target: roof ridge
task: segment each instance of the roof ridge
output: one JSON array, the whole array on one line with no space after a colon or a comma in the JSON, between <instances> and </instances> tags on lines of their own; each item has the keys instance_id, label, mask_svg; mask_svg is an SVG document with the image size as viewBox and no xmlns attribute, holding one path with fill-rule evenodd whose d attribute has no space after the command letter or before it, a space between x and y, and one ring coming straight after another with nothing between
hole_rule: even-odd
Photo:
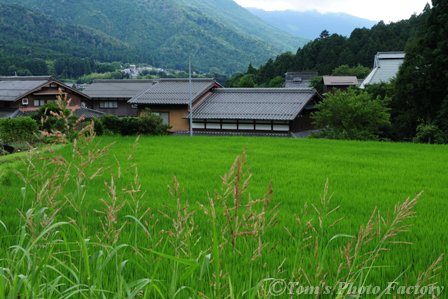
<instances>
[{"instance_id":1,"label":"roof ridge","mask_svg":"<svg viewBox=\"0 0 448 299\"><path fill-rule=\"evenodd\" d=\"M79 106L80 111L81 110L84 110L96 112L102 114L106 114L105 112L93 109L87 107Z\"/></svg>"},{"instance_id":2,"label":"roof ridge","mask_svg":"<svg viewBox=\"0 0 448 299\"><path fill-rule=\"evenodd\" d=\"M155 81L157 79L132 79L128 80L118 79L94 79L93 83L150 83Z\"/></svg>"},{"instance_id":3,"label":"roof ridge","mask_svg":"<svg viewBox=\"0 0 448 299\"><path fill-rule=\"evenodd\" d=\"M306 93L315 92L317 91L313 88L218 88L213 90L213 92L242 92L246 93L265 92L269 92L290 93Z\"/></svg>"},{"instance_id":4,"label":"roof ridge","mask_svg":"<svg viewBox=\"0 0 448 299\"><path fill-rule=\"evenodd\" d=\"M1 77L0 75L0 81L32 81L51 80L57 80L52 76L7 76Z\"/></svg>"},{"instance_id":5,"label":"roof ridge","mask_svg":"<svg viewBox=\"0 0 448 299\"><path fill-rule=\"evenodd\" d=\"M161 81L159 82L170 81L188 81L191 79L187 78L161 78L157 80ZM192 81L215 81L215 79L213 78L191 78Z\"/></svg>"}]
</instances>

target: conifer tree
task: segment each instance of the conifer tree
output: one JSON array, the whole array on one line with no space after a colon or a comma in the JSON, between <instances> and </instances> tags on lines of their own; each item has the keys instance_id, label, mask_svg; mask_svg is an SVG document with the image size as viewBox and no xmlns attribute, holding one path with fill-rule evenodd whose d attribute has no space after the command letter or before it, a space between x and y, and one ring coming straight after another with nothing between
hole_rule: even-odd
<instances>
[{"instance_id":1,"label":"conifer tree","mask_svg":"<svg viewBox=\"0 0 448 299\"><path fill-rule=\"evenodd\" d=\"M448 135L448 109L444 109L448 106L448 32L447 28L448 20L448 2L443 0L432 0L433 8L425 7L426 21L421 30L421 37L415 40L407 46L405 59L397 77L394 99L392 103L392 122L397 131L397 136L401 138L413 138L416 134L418 124L431 125L439 125Z\"/></svg>"}]
</instances>

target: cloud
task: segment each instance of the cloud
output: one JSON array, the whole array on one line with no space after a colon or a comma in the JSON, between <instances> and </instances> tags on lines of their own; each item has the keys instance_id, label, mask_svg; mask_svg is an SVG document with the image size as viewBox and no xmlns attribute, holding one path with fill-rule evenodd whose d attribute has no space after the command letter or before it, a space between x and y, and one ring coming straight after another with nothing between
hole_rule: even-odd
<instances>
[{"instance_id":1,"label":"cloud","mask_svg":"<svg viewBox=\"0 0 448 299\"><path fill-rule=\"evenodd\" d=\"M253 7L271 11L276 10L290 10L303 11L316 10L321 13L337 12L341 12L367 19L378 21L382 20L386 22L395 22L403 19L407 19L414 13L421 13L426 4L430 0L379 0L373 1L351 0L264 0L234 0L240 5L244 7Z\"/></svg>"}]
</instances>

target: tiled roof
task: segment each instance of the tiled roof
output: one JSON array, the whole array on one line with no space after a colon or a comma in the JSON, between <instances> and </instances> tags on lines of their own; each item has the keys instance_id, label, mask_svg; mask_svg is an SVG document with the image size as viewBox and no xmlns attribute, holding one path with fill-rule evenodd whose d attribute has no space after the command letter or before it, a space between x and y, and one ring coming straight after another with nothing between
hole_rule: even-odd
<instances>
[{"instance_id":1,"label":"tiled roof","mask_svg":"<svg viewBox=\"0 0 448 299\"><path fill-rule=\"evenodd\" d=\"M284 86L284 88L309 88L310 86L310 81L306 80L301 80L303 81L285 81Z\"/></svg>"},{"instance_id":2,"label":"tiled roof","mask_svg":"<svg viewBox=\"0 0 448 299\"><path fill-rule=\"evenodd\" d=\"M297 89L275 88L262 88L256 89L225 88L223 89L216 89L201 103L193 109L193 118L198 119L247 119L270 120L293 120L308 103L317 94L314 89ZM189 117L188 113L185 118Z\"/></svg>"},{"instance_id":3,"label":"tiled roof","mask_svg":"<svg viewBox=\"0 0 448 299\"><path fill-rule=\"evenodd\" d=\"M374 59L374 68L365 79L362 83L360 87L363 88L368 84L373 84L383 82L387 82L395 76L398 72L400 66L403 62L405 54L404 52L378 52Z\"/></svg>"},{"instance_id":4,"label":"tiled roof","mask_svg":"<svg viewBox=\"0 0 448 299\"><path fill-rule=\"evenodd\" d=\"M83 90L83 92L92 98L125 98L129 99L147 89L153 85L155 81L153 80L94 80L94 82Z\"/></svg>"},{"instance_id":5,"label":"tiled roof","mask_svg":"<svg viewBox=\"0 0 448 299\"><path fill-rule=\"evenodd\" d=\"M134 104L188 104L190 100L190 94L189 79L160 79L160 81L146 90L137 95L127 102L129 103ZM192 79L192 96L194 100L212 87L216 84L220 85L213 79L196 79Z\"/></svg>"},{"instance_id":6,"label":"tiled roof","mask_svg":"<svg viewBox=\"0 0 448 299\"><path fill-rule=\"evenodd\" d=\"M323 78L324 85L332 85L330 86L337 85L344 85L342 86L349 85L353 85L357 86L358 84L358 80L356 76L325 76L321 77Z\"/></svg>"},{"instance_id":7,"label":"tiled roof","mask_svg":"<svg viewBox=\"0 0 448 299\"><path fill-rule=\"evenodd\" d=\"M73 112L76 116L80 117L84 114L85 119L89 119L102 117L105 113L103 112L83 107L76 106L68 109L73 110ZM32 110L26 110L24 111L22 110L17 109L13 111L0 111L0 118L14 118L22 116L29 116L34 113L36 113L38 109Z\"/></svg>"},{"instance_id":8,"label":"tiled roof","mask_svg":"<svg viewBox=\"0 0 448 299\"><path fill-rule=\"evenodd\" d=\"M42 88L50 84L54 83L83 97L89 98L88 96L81 92L61 82L50 76L19 76L17 77L0 77L0 101L4 101L11 102L15 101L31 93L36 92ZM40 92L41 95L57 95L59 92Z\"/></svg>"},{"instance_id":9,"label":"tiled roof","mask_svg":"<svg viewBox=\"0 0 448 299\"><path fill-rule=\"evenodd\" d=\"M47 83L53 77L45 76L35 76L31 77L25 76L23 77L0 77L0 101L5 101L12 102L31 91Z\"/></svg>"},{"instance_id":10,"label":"tiled roof","mask_svg":"<svg viewBox=\"0 0 448 299\"><path fill-rule=\"evenodd\" d=\"M78 107L78 109L74 110L74 114L80 117L83 115L84 115L85 119L99 118L103 116L106 113L99 111L84 107Z\"/></svg>"},{"instance_id":11,"label":"tiled roof","mask_svg":"<svg viewBox=\"0 0 448 299\"><path fill-rule=\"evenodd\" d=\"M0 111L0 118L12 118L16 117L16 116L19 111L18 109L12 108L2 108Z\"/></svg>"},{"instance_id":12,"label":"tiled roof","mask_svg":"<svg viewBox=\"0 0 448 299\"><path fill-rule=\"evenodd\" d=\"M285 80L284 87L287 88L309 88L310 86L310 79L315 77L318 76L318 72L287 72L285 75Z\"/></svg>"}]
</instances>

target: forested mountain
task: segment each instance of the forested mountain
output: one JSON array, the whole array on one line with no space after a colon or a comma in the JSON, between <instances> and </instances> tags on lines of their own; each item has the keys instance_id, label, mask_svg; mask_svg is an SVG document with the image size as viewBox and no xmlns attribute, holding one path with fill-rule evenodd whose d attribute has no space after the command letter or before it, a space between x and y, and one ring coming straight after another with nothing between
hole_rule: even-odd
<instances>
[{"instance_id":1,"label":"forested mountain","mask_svg":"<svg viewBox=\"0 0 448 299\"><path fill-rule=\"evenodd\" d=\"M343 13L329 13L323 14L316 11L308 11L304 12L288 10L284 11L267 11L255 8L245 8L250 12L262 20L271 25L298 36L313 39L317 38L324 29L340 35L346 36L350 36L351 32L356 28L365 28L369 29L377 23L377 22L357 17Z\"/></svg>"},{"instance_id":2,"label":"forested mountain","mask_svg":"<svg viewBox=\"0 0 448 299\"><path fill-rule=\"evenodd\" d=\"M79 68L71 71L81 74L92 71L93 60L111 61L128 59L143 60L147 59L145 53L134 49L128 45L104 33L85 26L61 24L43 15L36 13L16 4L11 4L0 2L0 50L0 75L14 75L17 71L18 75L48 75L49 73L46 61L50 60L54 62L55 67L67 68L66 72L70 72L70 68Z\"/></svg>"},{"instance_id":3,"label":"forested mountain","mask_svg":"<svg viewBox=\"0 0 448 299\"><path fill-rule=\"evenodd\" d=\"M219 7L223 11L220 18L212 16L202 9L180 3L174 0L98 0L94 1L82 0L73 1L63 0L3 0L10 2L16 2L37 12L42 13L61 22L69 24L79 24L99 30L145 53L150 58L143 61L136 61L183 70L187 65L189 54L193 56L194 66L200 70L207 71L212 67L217 67L223 72L230 73L234 71L244 69L249 62L259 64L276 55L281 53L286 46L287 42L278 47L236 28L225 22L231 22L231 18L225 18L221 16L230 13L225 12L225 7ZM274 36L278 34L279 30L270 27ZM301 42L296 42L297 47Z\"/></svg>"},{"instance_id":4,"label":"forested mountain","mask_svg":"<svg viewBox=\"0 0 448 299\"><path fill-rule=\"evenodd\" d=\"M311 40L313 38L304 38L299 35L288 33L286 29L279 30L280 27L270 25L266 22L239 5L232 0L174 0L185 5L197 8L223 23L227 24L237 31L244 32L253 36L255 36L275 46L284 52L289 51L295 51Z\"/></svg>"}]
</instances>

